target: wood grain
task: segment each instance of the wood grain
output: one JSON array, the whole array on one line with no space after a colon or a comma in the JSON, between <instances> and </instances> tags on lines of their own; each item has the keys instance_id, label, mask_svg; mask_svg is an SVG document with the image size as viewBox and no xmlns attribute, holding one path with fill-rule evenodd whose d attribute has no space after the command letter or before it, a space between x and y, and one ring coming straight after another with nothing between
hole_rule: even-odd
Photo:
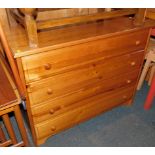
<instances>
[{"instance_id":1,"label":"wood grain","mask_svg":"<svg viewBox=\"0 0 155 155\"><path fill-rule=\"evenodd\" d=\"M2 114L2 118L3 120L9 135L12 142L12 144L17 144L18 143L16 137L15 133L13 128L9 117L8 114L4 114L3 116Z\"/></svg>"},{"instance_id":2,"label":"wood grain","mask_svg":"<svg viewBox=\"0 0 155 155\"><path fill-rule=\"evenodd\" d=\"M74 109L81 106L80 101L82 101L84 99L89 98L93 96L97 95L101 93L106 93L115 89L116 88L118 88L135 84L138 74L137 75L137 70L131 72L126 74L121 74L120 76L109 78L111 79L102 80L95 83L95 82L80 89L81 90L74 91L69 94L64 95L50 100L47 100L39 104L32 106L32 114L34 117L34 124L38 123L48 120L46 119L54 118L72 109Z\"/></svg>"},{"instance_id":3,"label":"wood grain","mask_svg":"<svg viewBox=\"0 0 155 155\"><path fill-rule=\"evenodd\" d=\"M12 89L12 87L8 79L2 66L2 62L0 60L0 74L1 72L0 81L0 107L5 106L12 103L17 101L17 99L16 95Z\"/></svg>"},{"instance_id":4,"label":"wood grain","mask_svg":"<svg viewBox=\"0 0 155 155\"><path fill-rule=\"evenodd\" d=\"M119 10L110 12L106 12L98 13L92 15L78 16L67 18L54 20L51 20L40 22L37 23L37 29L44 29L54 27L66 25L71 24L86 22L94 21L96 20L112 18L117 17L128 15L135 14L137 11L137 9L126 9L122 10Z\"/></svg>"},{"instance_id":5,"label":"wood grain","mask_svg":"<svg viewBox=\"0 0 155 155\"><path fill-rule=\"evenodd\" d=\"M153 8L148 8L146 12L146 18L149 18L154 20L155 18L155 9Z\"/></svg>"},{"instance_id":6,"label":"wood grain","mask_svg":"<svg viewBox=\"0 0 155 155\"><path fill-rule=\"evenodd\" d=\"M132 33L133 31L140 30L144 28L151 27L155 25L155 21L151 20L146 21L143 26L144 27L135 26L133 23L133 19L125 18L115 18L117 19L106 20L103 22L92 23L79 25L75 25L73 26L56 29L55 29L48 31L39 32L38 35L38 47L36 48L30 48L25 30L19 25L10 28L10 31L6 31L7 37L11 48L15 57L19 57L28 55L33 54L40 53L51 50L60 48L74 45L90 41L94 41L98 39L105 38L112 36L118 35L118 34L122 35L124 33Z\"/></svg>"},{"instance_id":7,"label":"wood grain","mask_svg":"<svg viewBox=\"0 0 155 155\"><path fill-rule=\"evenodd\" d=\"M23 89L23 85L21 83L20 76L19 78L19 73L17 69L17 66L14 60L13 55L13 54L9 45L7 38L0 22L0 38L5 51L6 56L8 60L10 66L13 73L14 79L17 86L20 94L23 99L25 96Z\"/></svg>"},{"instance_id":8,"label":"wood grain","mask_svg":"<svg viewBox=\"0 0 155 155\"><path fill-rule=\"evenodd\" d=\"M42 123L37 124L35 125L38 138L39 139L46 137L47 137L52 134L55 134L67 128L77 124L78 123L92 117L93 116L111 108L112 107L117 106L128 101L130 98L132 94L133 86L129 87L118 89L115 91L114 89L113 93L101 94L95 96L91 98L81 101L81 105L84 105L77 108L76 108L54 119L48 120ZM65 124L64 122L65 119Z\"/></svg>"},{"instance_id":9,"label":"wood grain","mask_svg":"<svg viewBox=\"0 0 155 155\"><path fill-rule=\"evenodd\" d=\"M146 47L150 33L150 27L154 26L155 22L151 20L146 20L144 24L135 26L134 23L134 18L122 17L120 18L110 19L102 21L87 23L76 25L61 27L37 33L38 37L38 47L34 48L29 47L28 40L24 29L19 26L10 29L7 33L9 44L16 60L22 81L25 86L27 105L27 109L31 128L34 141L36 145L43 143L50 136L99 114L120 105L127 104L131 104L133 100L140 71L143 63ZM88 17L86 15L83 19Z\"/></svg>"},{"instance_id":10,"label":"wood grain","mask_svg":"<svg viewBox=\"0 0 155 155\"><path fill-rule=\"evenodd\" d=\"M0 127L0 143L4 143L6 140L6 138L3 130L1 124Z\"/></svg>"},{"instance_id":11,"label":"wood grain","mask_svg":"<svg viewBox=\"0 0 155 155\"><path fill-rule=\"evenodd\" d=\"M32 15L26 14L25 17L25 21L26 29L29 41L29 46L33 48L37 47L38 45L38 38L37 31L37 27L34 17Z\"/></svg>"},{"instance_id":12,"label":"wood grain","mask_svg":"<svg viewBox=\"0 0 155 155\"><path fill-rule=\"evenodd\" d=\"M29 92L30 102L31 100L32 105L43 101L48 99L53 98L67 94L75 91L92 83L96 83L96 82L114 77L124 73L129 72L137 68L141 65L142 58L143 56L143 52L140 52L129 55L124 55L121 57L116 57L112 59L102 60L104 61L98 61L76 70L75 69L69 72L67 72L63 74L59 74L50 78L37 82L30 84L27 91ZM48 93L49 90L51 90L51 93ZM132 63L134 63L133 67ZM40 96L39 98L37 97Z\"/></svg>"},{"instance_id":13,"label":"wood grain","mask_svg":"<svg viewBox=\"0 0 155 155\"><path fill-rule=\"evenodd\" d=\"M32 55L22 58L22 61L24 69L26 79L26 83L32 82L36 80L39 80L46 77L63 72L65 72L65 70L69 70L77 67L77 65L83 64L87 62L92 62L96 59L104 59L115 56L123 54L130 53L133 51L144 50L147 39L146 38L148 37L140 37L142 36L146 36L148 32L147 28L146 30L142 31L137 31L130 34L125 34L120 36L112 37L114 38L101 39L94 41L89 42L82 44L67 47L42 53L36 55ZM46 67L47 65L51 66L47 69ZM121 43L124 42L123 44Z\"/></svg>"},{"instance_id":14,"label":"wood grain","mask_svg":"<svg viewBox=\"0 0 155 155\"><path fill-rule=\"evenodd\" d=\"M146 13L147 9L145 8L139 8L135 16L134 24L139 26L143 24L144 24Z\"/></svg>"}]
</instances>

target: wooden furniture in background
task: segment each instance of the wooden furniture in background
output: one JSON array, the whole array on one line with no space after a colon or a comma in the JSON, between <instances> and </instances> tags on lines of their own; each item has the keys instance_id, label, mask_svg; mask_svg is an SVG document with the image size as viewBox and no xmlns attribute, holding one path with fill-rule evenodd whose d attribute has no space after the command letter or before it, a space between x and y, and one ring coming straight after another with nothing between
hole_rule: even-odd
<instances>
[{"instance_id":1,"label":"wooden furniture in background","mask_svg":"<svg viewBox=\"0 0 155 155\"><path fill-rule=\"evenodd\" d=\"M153 76L155 72L155 62L151 62L153 63L150 63L150 67L148 73L147 71L146 79L148 80L148 84L150 87L153 77ZM150 44L149 42L148 50L146 51L150 51L154 49L155 49L155 39L152 39L155 38L155 26L151 31L151 37L154 37L151 39L150 40ZM155 20L155 8L148 8L146 14L146 16L144 17Z\"/></svg>"},{"instance_id":2,"label":"wooden furniture in background","mask_svg":"<svg viewBox=\"0 0 155 155\"><path fill-rule=\"evenodd\" d=\"M155 8L148 8L146 14L146 18L149 18L154 20L155 18Z\"/></svg>"},{"instance_id":3,"label":"wooden furniture in background","mask_svg":"<svg viewBox=\"0 0 155 155\"><path fill-rule=\"evenodd\" d=\"M21 98L24 99L25 99L25 93L24 89L25 90L21 81L17 67L17 65L14 60L13 54L10 48L4 32L4 28L3 30L2 25L0 21L0 32L1 46L4 54L5 51L5 54L9 62L9 64L13 73L14 78L19 92Z\"/></svg>"},{"instance_id":4,"label":"wooden furniture in background","mask_svg":"<svg viewBox=\"0 0 155 155\"><path fill-rule=\"evenodd\" d=\"M140 90L143 84L144 80L147 76L149 76L148 85L150 85L152 81L154 73L155 73L155 41L150 39L148 49L147 47L147 51L145 57L146 63L145 61L144 65L140 78L138 83L137 90ZM150 35L153 36L153 33L151 33L155 30L153 29L152 28Z\"/></svg>"},{"instance_id":5,"label":"wooden furniture in background","mask_svg":"<svg viewBox=\"0 0 155 155\"><path fill-rule=\"evenodd\" d=\"M6 128L10 139L7 139L2 128L2 126L0 126L0 146L28 146L28 142L27 135L22 118L21 112L19 107L20 101L20 99L17 88L16 87L11 76L1 53L0 54L0 115L3 121L5 128ZM22 139L22 141L18 142L12 125L8 114L13 112L14 113L19 129Z\"/></svg>"},{"instance_id":6,"label":"wooden furniture in background","mask_svg":"<svg viewBox=\"0 0 155 155\"><path fill-rule=\"evenodd\" d=\"M3 8L0 8L0 21L1 25L5 28L3 29L8 29L9 28L9 24L8 17L7 9Z\"/></svg>"},{"instance_id":7,"label":"wooden furniture in background","mask_svg":"<svg viewBox=\"0 0 155 155\"><path fill-rule=\"evenodd\" d=\"M138 85L137 90L140 90L142 86L144 80L148 71L149 67L150 67L152 62L155 63L155 50L150 50L146 56L146 61L144 67L142 71ZM154 72L154 67L151 69L153 69L151 73L149 82L149 84L151 80L152 82L151 78L152 79Z\"/></svg>"},{"instance_id":8,"label":"wooden furniture in background","mask_svg":"<svg viewBox=\"0 0 155 155\"><path fill-rule=\"evenodd\" d=\"M49 9L25 8L21 8L19 9L10 9L11 15L21 24L25 27L29 41L29 46L32 47L37 47L38 45L38 35L37 31L51 28L56 27L73 24L91 22L93 21L106 19L123 16L128 15L135 15L135 25L139 25L143 24L145 17L146 9L118 9L113 11L111 8L108 8L103 11L105 9L64 9L66 8L58 9ZM53 11L57 13L54 14Z\"/></svg>"}]
</instances>

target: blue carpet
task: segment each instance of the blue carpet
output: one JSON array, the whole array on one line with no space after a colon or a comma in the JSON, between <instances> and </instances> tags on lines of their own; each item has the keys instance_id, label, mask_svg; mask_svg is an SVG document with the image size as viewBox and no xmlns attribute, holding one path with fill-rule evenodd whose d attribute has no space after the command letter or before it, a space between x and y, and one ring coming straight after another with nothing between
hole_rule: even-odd
<instances>
[{"instance_id":1,"label":"blue carpet","mask_svg":"<svg viewBox=\"0 0 155 155\"><path fill-rule=\"evenodd\" d=\"M51 137L43 144L39 146L44 147L79 147L100 147L109 146L114 147L118 146L127 147L144 147L155 146L155 103L151 110L146 111L143 109L143 105L149 88L148 88L147 84L144 84L143 88L137 93L134 102L132 106L124 106L116 108L112 110L83 123L80 124L72 128Z\"/></svg>"}]
</instances>

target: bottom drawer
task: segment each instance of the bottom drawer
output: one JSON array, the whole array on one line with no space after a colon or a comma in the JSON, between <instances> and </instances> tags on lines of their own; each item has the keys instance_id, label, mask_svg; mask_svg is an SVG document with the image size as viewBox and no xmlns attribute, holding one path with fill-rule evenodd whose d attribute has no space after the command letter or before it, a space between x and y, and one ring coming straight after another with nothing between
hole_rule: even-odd
<instances>
[{"instance_id":1,"label":"bottom drawer","mask_svg":"<svg viewBox=\"0 0 155 155\"><path fill-rule=\"evenodd\" d=\"M134 86L124 87L110 91L111 92L100 94L82 101L80 102L83 102L82 106L67 112L53 119L50 119L41 123L35 125L35 127L37 138L38 139L48 138L49 136L57 133L60 131L70 127L76 124L94 116L98 114L111 108L127 102L128 101L132 98L135 85Z\"/></svg>"}]
</instances>

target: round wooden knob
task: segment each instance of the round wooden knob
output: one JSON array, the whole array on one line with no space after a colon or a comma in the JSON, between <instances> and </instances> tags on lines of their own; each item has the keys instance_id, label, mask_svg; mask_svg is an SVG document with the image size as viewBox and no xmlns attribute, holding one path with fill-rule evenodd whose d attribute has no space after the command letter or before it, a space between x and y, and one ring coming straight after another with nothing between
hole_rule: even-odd
<instances>
[{"instance_id":1,"label":"round wooden knob","mask_svg":"<svg viewBox=\"0 0 155 155\"><path fill-rule=\"evenodd\" d=\"M123 99L127 99L127 96L125 95L124 94Z\"/></svg>"},{"instance_id":2,"label":"round wooden knob","mask_svg":"<svg viewBox=\"0 0 155 155\"><path fill-rule=\"evenodd\" d=\"M136 45L139 45L140 43L140 41L138 39L136 42Z\"/></svg>"},{"instance_id":3,"label":"round wooden knob","mask_svg":"<svg viewBox=\"0 0 155 155\"><path fill-rule=\"evenodd\" d=\"M51 95L53 93L51 89L50 88L47 90L47 94Z\"/></svg>"},{"instance_id":4,"label":"round wooden knob","mask_svg":"<svg viewBox=\"0 0 155 155\"><path fill-rule=\"evenodd\" d=\"M55 106L57 107L53 107L50 111L49 110L50 114L54 114L54 113L62 108L61 106Z\"/></svg>"},{"instance_id":5,"label":"round wooden knob","mask_svg":"<svg viewBox=\"0 0 155 155\"><path fill-rule=\"evenodd\" d=\"M53 125L51 128L51 131L55 131L56 129L55 125L54 127Z\"/></svg>"},{"instance_id":6,"label":"round wooden knob","mask_svg":"<svg viewBox=\"0 0 155 155\"><path fill-rule=\"evenodd\" d=\"M135 66L136 62L134 60L132 63L131 61L131 66Z\"/></svg>"},{"instance_id":7,"label":"round wooden knob","mask_svg":"<svg viewBox=\"0 0 155 155\"><path fill-rule=\"evenodd\" d=\"M129 84L131 83L131 80L129 80L125 81Z\"/></svg>"},{"instance_id":8,"label":"round wooden knob","mask_svg":"<svg viewBox=\"0 0 155 155\"><path fill-rule=\"evenodd\" d=\"M51 68L51 64L48 63L44 65L44 67L46 70L50 70Z\"/></svg>"},{"instance_id":9,"label":"round wooden knob","mask_svg":"<svg viewBox=\"0 0 155 155\"><path fill-rule=\"evenodd\" d=\"M55 110L54 112L54 109L51 109L50 112L50 114L54 114Z\"/></svg>"}]
</instances>

